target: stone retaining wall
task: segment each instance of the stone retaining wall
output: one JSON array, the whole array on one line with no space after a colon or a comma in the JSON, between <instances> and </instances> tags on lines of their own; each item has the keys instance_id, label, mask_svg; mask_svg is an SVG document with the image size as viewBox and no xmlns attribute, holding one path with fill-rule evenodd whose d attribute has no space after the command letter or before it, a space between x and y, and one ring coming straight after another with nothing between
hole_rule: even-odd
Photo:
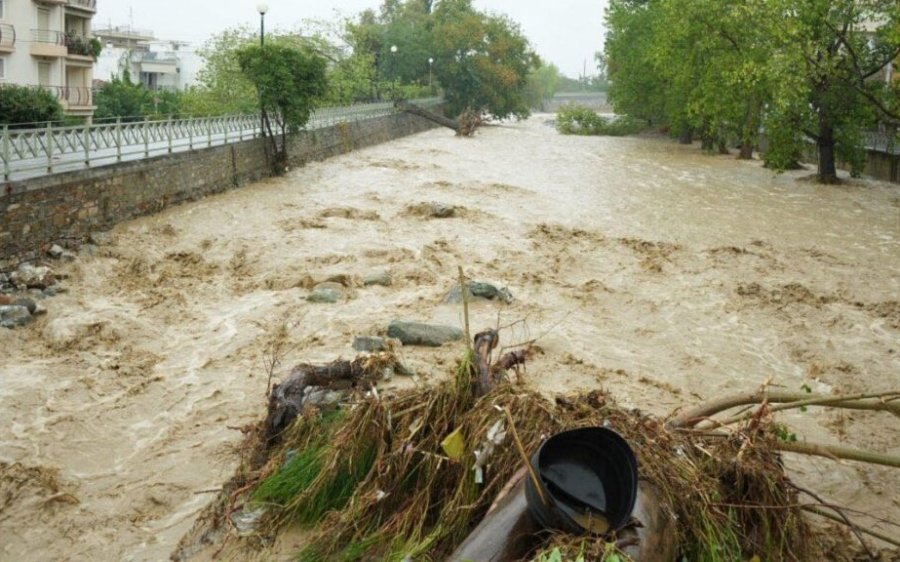
<instances>
[{"instance_id":1,"label":"stone retaining wall","mask_svg":"<svg viewBox=\"0 0 900 562\"><path fill-rule=\"evenodd\" d=\"M238 143L36 178L4 184L0 202L0 271L9 270L18 263L40 257L54 243L72 246L85 239L91 232L108 229L120 222L139 216L157 212L170 206L251 183L268 175L262 139L256 139ZM298 166L433 128L434 124L419 117L402 113L389 116L333 126L329 128L300 133L291 140L289 162L291 166Z\"/></svg>"}]
</instances>

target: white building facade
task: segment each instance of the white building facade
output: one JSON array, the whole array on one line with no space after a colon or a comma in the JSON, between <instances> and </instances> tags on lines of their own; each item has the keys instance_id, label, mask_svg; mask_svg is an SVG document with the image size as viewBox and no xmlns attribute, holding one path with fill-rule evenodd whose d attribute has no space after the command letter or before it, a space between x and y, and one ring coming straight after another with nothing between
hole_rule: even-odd
<instances>
[{"instance_id":1,"label":"white building facade","mask_svg":"<svg viewBox=\"0 0 900 562\"><path fill-rule=\"evenodd\" d=\"M52 92L60 101L66 114L90 118L94 111L92 92L94 57L91 22L96 12L96 0L0 0L0 84L11 84L44 88Z\"/></svg>"},{"instance_id":2,"label":"white building facade","mask_svg":"<svg viewBox=\"0 0 900 562\"><path fill-rule=\"evenodd\" d=\"M98 60L94 78L100 81L107 82L117 76L122 77L127 69L133 82L139 83L152 90L185 90L196 83L196 76L202 65L202 60L190 43L180 41L155 39L152 32L127 28L97 29L95 33L105 45Z\"/></svg>"}]
</instances>

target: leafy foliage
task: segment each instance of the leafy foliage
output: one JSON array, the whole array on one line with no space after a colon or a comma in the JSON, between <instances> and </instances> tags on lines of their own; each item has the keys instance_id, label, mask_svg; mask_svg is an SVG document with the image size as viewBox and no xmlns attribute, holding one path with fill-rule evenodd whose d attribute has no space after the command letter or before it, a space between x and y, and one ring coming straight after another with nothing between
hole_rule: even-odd
<instances>
[{"instance_id":1,"label":"leafy foliage","mask_svg":"<svg viewBox=\"0 0 900 562\"><path fill-rule=\"evenodd\" d=\"M721 147L736 139L742 146L741 157L749 157L761 127L765 130L770 144L765 158L770 165L781 170L794 164L811 140L818 150L820 181L836 181L835 162L844 160L856 174L864 163L863 132L877 123L900 124L896 89L877 77L886 63L900 56L900 7L895 1L875 0L613 0L607 13L608 35L604 57L612 83L609 97L618 112L665 125L688 141L698 132L707 148L717 141Z\"/></svg>"},{"instance_id":2,"label":"leafy foliage","mask_svg":"<svg viewBox=\"0 0 900 562\"><path fill-rule=\"evenodd\" d=\"M99 89L95 97L97 108L95 112L95 118L99 120L120 119L124 121L137 121L147 118L161 118L165 116L178 116L181 112L182 98L180 93L171 91L159 90L151 90L140 84L131 81L130 73L126 71L121 77L116 76L109 82Z\"/></svg>"},{"instance_id":3,"label":"leafy foliage","mask_svg":"<svg viewBox=\"0 0 900 562\"><path fill-rule=\"evenodd\" d=\"M313 110L325 92L325 59L311 52L284 45L274 44L263 47L254 45L241 48L236 54L241 70L255 88L263 110L279 116L283 124L282 132L297 131L307 123Z\"/></svg>"},{"instance_id":4,"label":"leafy foliage","mask_svg":"<svg viewBox=\"0 0 900 562\"><path fill-rule=\"evenodd\" d=\"M32 127L36 124L57 121L63 119L63 112L60 103L52 93L42 88L35 88L12 85L1 85L0 90L0 122L9 124L13 127L19 124L24 127Z\"/></svg>"},{"instance_id":5,"label":"leafy foliage","mask_svg":"<svg viewBox=\"0 0 900 562\"><path fill-rule=\"evenodd\" d=\"M434 11L435 72L444 88L449 111L455 114L469 108L502 119L510 117L525 118L530 114L523 94L530 69L541 63L516 23L504 16L482 14L473 8L471 0L442 0Z\"/></svg>"},{"instance_id":6,"label":"leafy foliage","mask_svg":"<svg viewBox=\"0 0 900 562\"><path fill-rule=\"evenodd\" d=\"M542 109L545 102L553 98L559 89L559 86L563 77L557 67L552 64L545 64L531 70L528 75L524 94L525 100L529 107L533 109Z\"/></svg>"},{"instance_id":7,"label":"leafy foliage","mask_svg":"<svg viewBox=\"0 0 900 562\"><path fill-rule=\"evenodd\" d=\"M576 104L566 104L557 113L557 130L563 134L582 135L613 136L624 136L637 133L645 129L645 123L627 116L622 116L614 118L604 118L588 107Z\"/></svg>"}]
</instances>

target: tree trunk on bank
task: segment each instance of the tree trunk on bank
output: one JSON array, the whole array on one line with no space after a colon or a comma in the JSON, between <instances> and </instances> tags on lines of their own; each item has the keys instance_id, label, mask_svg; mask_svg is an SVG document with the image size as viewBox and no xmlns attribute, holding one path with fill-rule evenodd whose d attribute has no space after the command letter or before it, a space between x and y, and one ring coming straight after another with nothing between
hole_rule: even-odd
<instances>
[{"instance_id":1,"label":"tree trunk on bank","mask_svg":"<svg viewBox=\"0 0 900 562\"><path fill-rule=\"evenodd\" d=\"M692 144L693 140L693 130L690 128L688 128L679 135L678 140L679 144L683 144L687 145Z\"/></svg>"},{"instance_id":2,"label":"tree trunk on bank","mask_svg":"<svg viewBox=\"0 0 900 562\"><path fill-rule=\"evenodd\" d=\"M743 160L751 160L753 157L753 144L744 140L741 144L738 159Z\"/></svg>"},{"instance_id":3,"label":"tree trunk on bank","mask_svg":"<svg viewBox=\"0 0 900 562\"><path fill-rule=\"evenodd\" d=\"M820 126L820 134L817 142L818 156L818 179L820 183L831 184L838 183L838 178L836 168L835 139L833 127L823 122Z\"/></svg>"}]
</instances>

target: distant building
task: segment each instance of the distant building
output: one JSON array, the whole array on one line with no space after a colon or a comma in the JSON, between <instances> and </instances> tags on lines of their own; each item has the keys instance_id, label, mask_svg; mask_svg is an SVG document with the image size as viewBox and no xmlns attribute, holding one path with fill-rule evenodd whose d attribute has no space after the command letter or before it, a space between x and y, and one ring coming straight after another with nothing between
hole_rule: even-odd
<instances>
[{"instance_id":1,"label":"distant building","mask_svg":"<svg viewBox=\"0 0 900 562\"><path fill-rule=\"evenodd\" d=\"M93 70L94 64L91 23L96 11L96 0L0 0L0 83L39 87L49 90L60 100L66 114L89 117L94 113L92 94Z\"/></svg>"},{"instance_id":2,"label":"distant building","mask_svg":"<svg viewBox=\"0 0 900 562\"><path fill-rule=\"evenodd\" d=\"M101 82L111 81L115 76L122 76L127 70L133 80L153 90L183 90L195 84L197 73L202 65L202 61L193 46L186 42L156 39L152 31L120 27L112 27L95 30L95 34L103 43L103 51L98 60L94 78Z\"/></svg>"}]
</instances>

